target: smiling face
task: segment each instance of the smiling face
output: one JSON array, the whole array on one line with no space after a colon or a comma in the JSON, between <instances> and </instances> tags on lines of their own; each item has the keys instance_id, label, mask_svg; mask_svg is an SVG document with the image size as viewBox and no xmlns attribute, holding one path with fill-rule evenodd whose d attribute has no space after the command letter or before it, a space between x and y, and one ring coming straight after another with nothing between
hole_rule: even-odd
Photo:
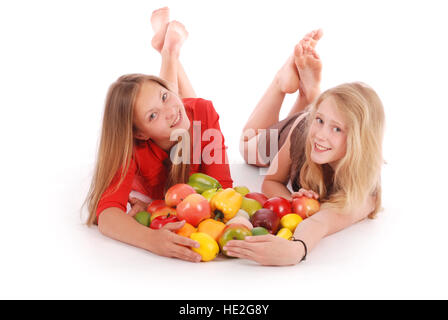
<instances>
[{"instance_id":1,"label":"smiling face","mask_svg":"<svg viewBox=\"0 0 448 320\"><path fill-rule=\"evenodd\" d=\"M142 140L146 140L151 139L164 150L169 150L177 141L170 141L170 137L172 132L177 129L183 129L188 130L190 127L190 121L187 115L183 104L180 98L175 94L154 81L146 81L142 84L137 96L135 105L134 114L135 138Z\"/></svg>"},{"instance_id":2,"label":"smiling face","mask_svg":"<svg viewBox=\"0 0 448 320\"><path fill-rule=\"evenodd\" d=\"M337 165L338 161L343 158L346 153L347 145L347 128L346 121L343 116L338 110L337 106L333 98L330 96L322 101L318 107L316 114L311 125L308 138L311 145L311 151L310 156L312 161L318 164L329 164L333 169Z\"/></svg>"}]
</instances>

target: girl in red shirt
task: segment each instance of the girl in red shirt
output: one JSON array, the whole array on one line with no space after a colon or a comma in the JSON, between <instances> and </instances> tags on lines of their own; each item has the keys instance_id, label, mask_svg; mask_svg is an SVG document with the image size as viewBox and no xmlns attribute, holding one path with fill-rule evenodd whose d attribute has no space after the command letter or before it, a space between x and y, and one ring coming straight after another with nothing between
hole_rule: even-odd
<instances>
[{"instance_id":1,"label":"girl in red shirt","mask_svg":"<svg viewBox=\"0 0 448 320\"><path fill-rule=\"evenodd\" d=\"M97 223L100 232L109 237L148 250L157 254L197 262L201 260L201 256L188 248L198 246L197 242L172 232L182 227L185 222L172 223L159 230L153 230L140 224L132 216L146 205L138 201L130 201L134 206L129 215L126 212L130 191L135 190L153 199L162 199L167 188L177 183L185 183L191 173L202 172L216 178L224 188L233 186L225 150L224 140L219 125L219 117L210 101L198 99L179 61L179 51L188 34L183 25L176 21L169 22L169 8L163 8L153 12L151 22L155 34L152 41L152 46L161 53L162 60L160 77L137 74L124 75L110 86L106 100L101 137L95 171L87 200L89 212L88 226ZM193 161L171 162L173 155L181 156L183 141L171 138L179 129L189 133L191 137L189 145ZM213 140L202 142L201 138L207 129L213 132ZM209 159L200 159L207 149ZM200 143L197 147L193 142L199 138Z\"/></svg>"}]
</instances>

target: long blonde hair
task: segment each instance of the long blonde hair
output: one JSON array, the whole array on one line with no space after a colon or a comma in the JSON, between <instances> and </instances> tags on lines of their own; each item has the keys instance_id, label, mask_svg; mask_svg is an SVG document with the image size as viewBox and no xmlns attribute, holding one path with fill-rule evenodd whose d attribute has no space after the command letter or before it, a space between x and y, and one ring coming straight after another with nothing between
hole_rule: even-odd
<instances>
[{"instance_id":1,"label":"long blonde hair","mask_svg":"<svg viewBox=\"0 0 448 320\"><path fill-rule=\"evenodd\" d=\"M130 74L119 77L110 87L107 94L102 125L102 130L95 168L90 188L85 202L88 206L89 217L86 222L89 226L96 223L96 213L99 201L117 173L120 172L120 178L116 188L110 192L115 192L123 181L131 163L135 141L134 134L136 129L133 122L135 102L141 86L145 81L152 81L173 92L169 83L158 77L154 76L139 74ZM177 165L172 164L166 185L171 185L178 182L183 182L187 179L189 171L189 165L181 163Z\"/></svg>"},{"instance_id":2,"label":"long blonde hair","mask_svg":"<svg viewBox=\"0 0 448 320\"><path fill-rule=\"evenodd\" d=\"M322 93L311 107L307 125L308 136L306 142L305 152L306 160L300 171L300 183L303 188L314 190L324 200L323 207L331 207L344 208L350 210L360 206L369 195L376 195L376 203L374 211L369 215L370 219L374 217L381 207L381 170L383 163L382 146L385 118L382 102L374 90L363 83L356 82L339 85ZM312 146L309 136L309 129L314 119L320 103L330 96L335 102L339 112L344 116L347 122L347 147L345 156L338 162L330 179L331 190L327 190L328 180L324 166L314 163L310 157Z\"/></svg>"}]
</instances>

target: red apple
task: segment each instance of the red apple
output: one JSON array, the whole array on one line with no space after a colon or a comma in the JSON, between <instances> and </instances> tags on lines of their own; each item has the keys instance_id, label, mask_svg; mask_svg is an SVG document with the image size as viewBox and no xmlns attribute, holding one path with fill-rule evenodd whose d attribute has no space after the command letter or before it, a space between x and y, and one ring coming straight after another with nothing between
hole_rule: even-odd
<instances>
[{"instance_id":1,"label":"red apple","mask_svg":"<svg viewBox=\"0 0 448 320\"><path fill-rule=\"evenodd\" d=\"M268 196L267 198L263 193L253 192L252 192L245 195L246 198L252 199L258 201L263 207L264 203L268 200Z\"/></svg>"},{"instance_id":2,"label":"red apple","mask_svg":"<svg viewBox=\"0 0 448 320\"><path fill-rule=\"evenodd\" d=\"M179 221L184 220L195 227L197 227L201 221L207 219L211 217L211 210L210 205L208 200L200 194L195 193L187 196L182 202L177 205L177 214Z\"/></svg>"},{"instance_id":3,"label":"red apple","mask_svg":"<svg viewBox=\"0 0 448 320\"><path fill-rule=\"evenodd\" d=\"M271 234L275 234L278 230L280 222L280 219L278 215L273 211L269 209L264 209L257 210L253 215L250 220L254 228L257 227L263 227L267 229Z\"/></svg>"},{"instance_id":4,"label":"red apple","mask_svg":"<svg viewBox=\"0 0 448 320\"><path fill-rule=\"evenodd\" d=\"M154 200L148 205L147 210L150 214L154 213L155 211L161 208L166 206L165 201L163 200Z\"/></svg>"},{"instance_id":5,"label":"red apple","mask_svg":"<svg viewBox=\"0 0 448 320\"><path fill-rule=\"evenodd\" d=\"M280 219L285 215L291 213L291 203L287 200L285 198L279 197L274 197L269 199L264 203L263 208L269 209L273 211L277 214Z\"/></svg>"},{"instance_id":6,"label":"red apple","mask_svg":"<svg viewBox=\"0 0 448 320\"><path fill-rule=\"evenodd\" d=\"M165 201L166 205L171 207L175 207L187 197L188 195L196 193L195 189L189 185L187 184L177 184L169 188L165 195Z\"/></svg>"},{"instance_id":7,"label":"red apple","mask_svg":"<svg viewBox=\"0 0 448 320\"><path fill-rule=\"evenodd\" d=\"M292 211L293 213L297 213L299 215L304 219L308 218L320 210L320 206L319 202L315 199L302 196L303 197L294 198L292 201Z\"/></svg>"}]
</instances>

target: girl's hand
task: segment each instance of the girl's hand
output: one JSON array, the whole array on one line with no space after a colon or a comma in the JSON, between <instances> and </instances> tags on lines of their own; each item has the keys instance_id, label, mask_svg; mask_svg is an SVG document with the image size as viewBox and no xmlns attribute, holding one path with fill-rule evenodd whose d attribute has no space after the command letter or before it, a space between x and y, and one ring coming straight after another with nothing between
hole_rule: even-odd
<instances>
[{"instance_id":1,"label":"girl's hand","mask_svg":"<svg viewBox=\"0 0 448 320\"><path fill-rule=\"evenodd\" d=\"M191 250L190 247L199 247L199 243L191 239L176 234L175 231L181 228L185 223L184 219L183 221L167 224L159 230L153 230L153 237L151 240L152 246L151 250L152 252L162 256L171 257L193 262L201 262L201 255Z\"/></svg>"},{"instance_id":2,"label":"girl's hand","mask_svg":"<svg viewBox=\"0 0 448 320\"><path fill-rule=\"evenodd\" d=\"M303 244L287 240L283 238L272 235L264 235L262 236L254 236L246 237L245 240L232 240L227 243L224 248L229 256L252 260L262 265L281 266L297 264L301 260L305 253Z\"/></svg>"},{"instance_id":3,"label":"girl's hand","mask_svg":"<svg viewBox=\"0 0 448 320\"><path fill-rule=\"evenodd\" d=\"M142 211L146 211L149 204L137 198L131 198L130 197L129 202L131 205L131 209L128 214L129 215L132 217L133 217L138 213Z\"/></svg>"},{"instance_id":4,"label":"girl's hand","mask_svg":"<svg viewBox=\"0 0 448 320\"><path fill-rule=\"evenodd\" d=\"M313 198L317 200L318 200L319 196L317 193L311 190L309 190L301 188L298 192L295 192L291 194L292 199L293 198L296 198L304 196L309 198Z\"/></svg>"}]
</instances>

